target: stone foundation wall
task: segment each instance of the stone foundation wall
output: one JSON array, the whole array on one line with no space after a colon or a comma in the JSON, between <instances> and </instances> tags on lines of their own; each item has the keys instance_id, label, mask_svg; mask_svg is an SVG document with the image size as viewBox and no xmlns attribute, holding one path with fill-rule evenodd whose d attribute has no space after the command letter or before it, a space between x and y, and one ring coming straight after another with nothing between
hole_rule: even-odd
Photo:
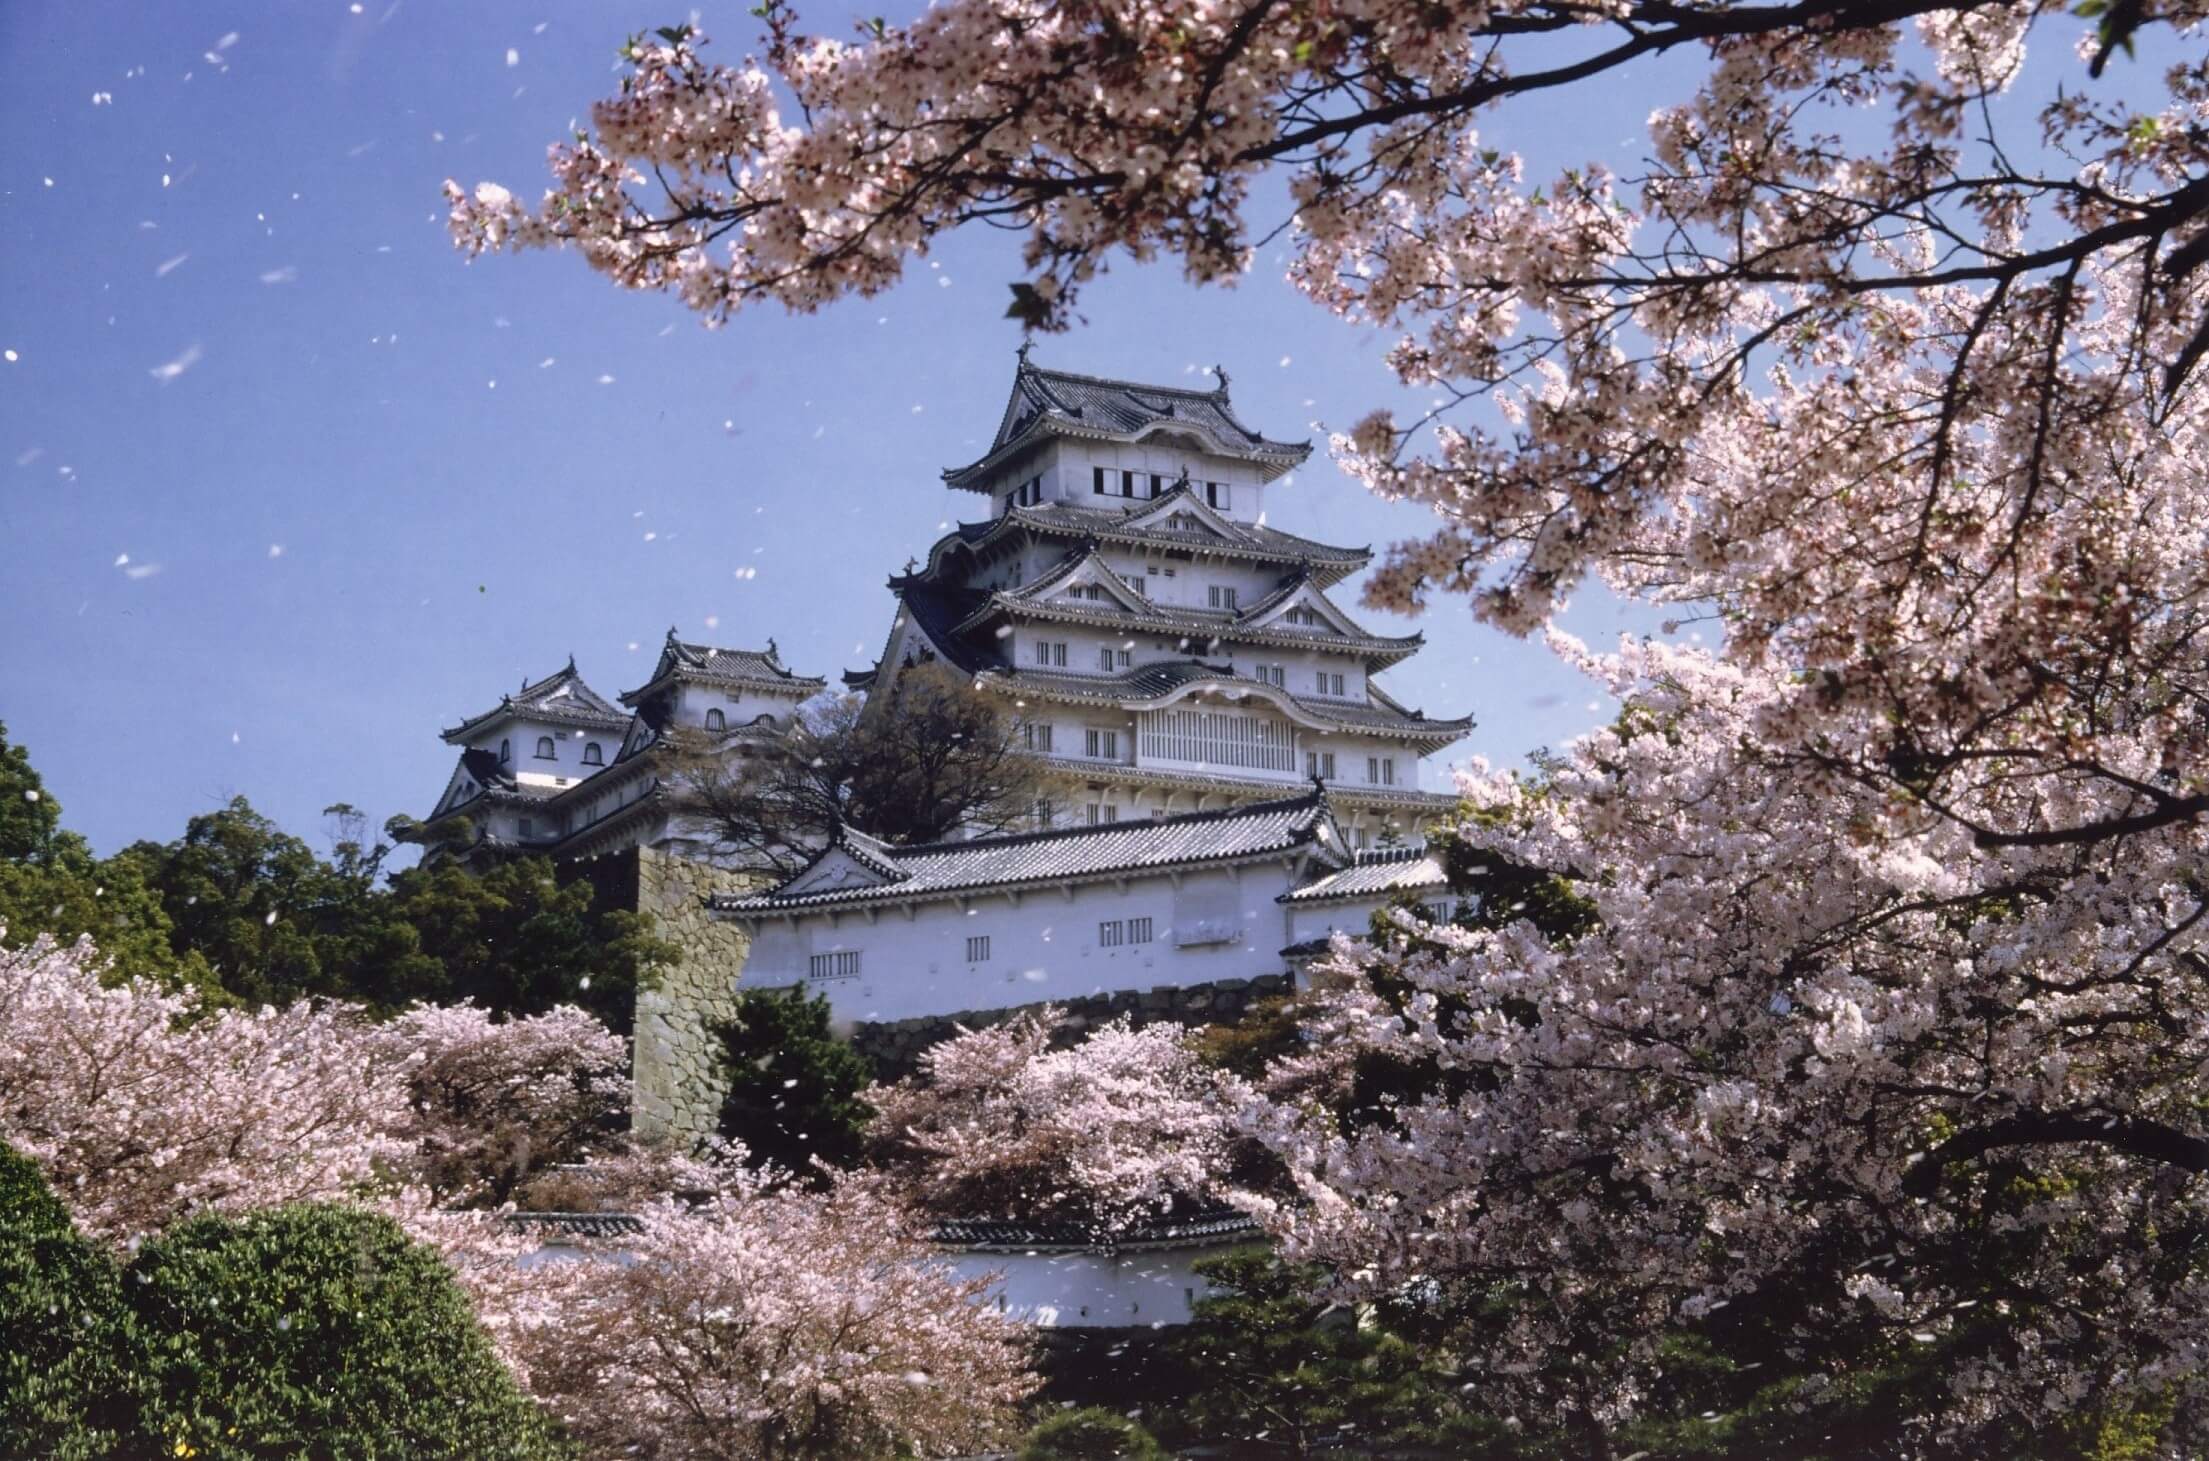
<instances>
[{"instance_id":1,"label":"stone foundation wall","mask_svg":"<svg viewBox=\"0 0 2209 1461\"><path fill-rule=\"evenodd\" d=\"M1285 973L1186 985L1120 991L1047 1002L1066 1012L1064 1036L1072 1040L1125 1014L1138 1026L1168 1021L1188 1026L1235 1022L1254 1002L1291 993L1292 976ZM1045 1006L1039 1003L877 1023L861 1022L852 1029L853 1046L873 1062L879 1079L888 1082L913 1073L923 1050L956 1034L958 1025L973 1029L994 1025Z\"/></svg>"},{"instance_id":2,"label":"stone foundation wall","mask_svg":"<svg viewBox=\"0 0 2209 1461\"><path fill-rule=\"evenodd\" d=\"M704 901L709 894L751 891L759 883L755 874L733 873L650 849L637 849L635 872L635 908L654 917L657 934L682 950L678 964L660 971L659 988L639 992L635 1024L632 1129L641 1137L686 1140L714 1132L724 1092L715 1065L711 1026L733 1015L734 995L749 952L751 938L743 927L710 919Z\"/></svg>"}]
</instances>

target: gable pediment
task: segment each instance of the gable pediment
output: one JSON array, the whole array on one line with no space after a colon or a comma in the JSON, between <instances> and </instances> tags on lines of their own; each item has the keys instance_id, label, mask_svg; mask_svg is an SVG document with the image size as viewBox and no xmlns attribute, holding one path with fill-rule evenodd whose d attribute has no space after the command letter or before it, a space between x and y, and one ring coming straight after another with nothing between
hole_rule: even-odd
<instances>
[{"instance_id":1,"label":"gable pediment","mask_svg":"<svg viewBox=\"0 0 2209 1461\"><path fill-rule=\"evenodd\" d=\"M1242 543L1247 536L1184 485L1176 487L1143 509L1128 515L1121 523L1122 527L1172 532L1188 536L1209 537L1222 542Z\"/></svg>"}]
</instances>

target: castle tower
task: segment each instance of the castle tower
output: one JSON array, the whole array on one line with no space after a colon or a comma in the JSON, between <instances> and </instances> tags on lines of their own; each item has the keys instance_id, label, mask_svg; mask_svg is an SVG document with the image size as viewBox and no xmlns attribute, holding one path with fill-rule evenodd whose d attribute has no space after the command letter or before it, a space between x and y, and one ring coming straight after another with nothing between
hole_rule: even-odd
<instances>
[{"instance_id":1,"label":"castle tower","mask_svg":"<svg viewBox=\"0 0 2209 1461\"><path fill-rule=\"evenodd\" d=\"M1224 370L1210 391L1147 385L1041 369L1022 352L1009 400L988 453L942 478L985 499L989 515L946 534L914 570L889 580L900 604L881 660L846 683L886 693L904 668L941 659L1014 703L1026 751L1044 765L1048 790L1035 811L1039 827L1144 819L1278 798L1317 777L1358 845L1416 832L1456 799L1419 790L1419 763L1463 737L1471 718L1432 719L1393 700L1373 677L1419 650L1422 638L1369 633L1327 591L1370 561L1370 550L1319 544L1269 526L1268 496L1279 478L1309 456L1310 443L1270 440L1234 415Z\"/></svg>"}]
</instances>

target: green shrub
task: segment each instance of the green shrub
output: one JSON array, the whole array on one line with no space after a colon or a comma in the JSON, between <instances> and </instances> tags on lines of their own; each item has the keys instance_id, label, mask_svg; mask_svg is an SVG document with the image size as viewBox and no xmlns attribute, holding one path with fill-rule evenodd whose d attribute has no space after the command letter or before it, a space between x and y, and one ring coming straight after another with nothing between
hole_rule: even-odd
<instances>
[{"instance_id":1,"label":"green shrub","mask_svg":"<svg viewBox=\"0 0 2209 1461\"><path fill-rule=\"evenodd\" d=\"M832 1031L826 996L806 997L801 990L739 990L734 1017L717 1028L719 1065L728 1086L719 1122L719 1134L743 1142L754 1165L771 1163L808 1180L816 1180L815 1159L837 1168L856 1164L873 1110L861 1097L873 1079L868 1061Z\"/></svg>"},{"instance_id":2,"label":"green shrub","mask_svg":"<svg viewBox=\"0 0 2209 1461\"><path fill-rule=\"evenodd\" d=\"M1018 1461L1165 1461L1169 1453L1136 1421L1110 1410L1092 1407L1064 1411L1045 1420L1029 1431L1018 1454Z\"/></svg>"},{"instance_id":3,"label":"green shrub","mask_svg":"<svg viewBox=\"0 0 2209 1461\"><path fill-rule=\"evenodd\" d=\"M0 1143L0 1456L82 1461L111 1454L115 1441L115 1338L120 1306L117 1269L107 1255L75 1232L64 1209L33 1162Z\"/></svg>"},{"instance_id":4,"label":"green shrub","mask_svg":"<svg viewBox=\"0 0 2209 1461\"><path fill-rule=\"evenodd\" d=\"M531 1461L563 1454L546 1420L506 1373L442 1260L382 1216L336 1206L299 1205L238 1217L192 1219L144 1247L124 1275L128 1352L138 1433L161 1455L194 1455L216 1461L308 1455L349 1458L462 1457Z\"/></svg>"}]
</instances>

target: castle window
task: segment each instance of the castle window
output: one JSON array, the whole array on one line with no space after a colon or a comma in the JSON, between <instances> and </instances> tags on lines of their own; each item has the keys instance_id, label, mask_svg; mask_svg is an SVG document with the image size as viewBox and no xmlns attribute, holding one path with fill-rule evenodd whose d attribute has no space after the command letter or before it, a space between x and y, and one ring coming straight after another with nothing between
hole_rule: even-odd
<instances>
[{"instance_id":1,"label":"castle window","mask_svg":"<svg viewBox=\"0 0 2209 1461\"><path fill-rule=\"evenodd\" d=\"M1231 506L1231 495L1230 484L1209 481L1205 483L1207 504L1213 508L1224 510Z\"/></svg>"},{"instance_id":2,"label":"castle window","mask_svg":"<svg viewBox=\"0 0 2209 1461\"><path fill-rule=\"evenodd\" d=\"M1098 947L1119 947L1125 942L1125 930L1122 920L1107 920L1099 923Z\"/></svg>"},{"instance_id":3,"label":"castle window","mask_svg":"<svg viewBox=\"0 0 2209 1461\"><path fill-rule=\"evenodd\" d=\"M1048 829L1052 824L1054 808L1052 802L1047 799L1036 799L1033 808L1033 819L1038 828Z\"/></svg>"},{"instance_id":4,"label":"castle window","mask_svg":"<svg viewBox=\"0 0 2209 1461\"><path fill-rule=\"evenodd\" d=\"M1368 782L1374 784L1395 785L1395 764L1393 758L1384 758L1368 757Z\"/></svg>"},{"instance_id":5,"label":"castle window","mask_svg":"<svg viewBox=\"0 0 2209 1461\"><path fill-rule=\"evenodd\" d=\"M1148 917L1127 919L1127 941L1131 944L1147 943L1153 941L1153 920Z\"/></svg>"},{"instance_id":6,"label":"castle window","mask_svg":"<svg viewBox=\"0 0 2209 1461\"><path fill-rule=\"evenodd\" d=\"M726 731L726 720L724 712L718 708L712 708L707 711L705 717L705 727L708 731L717 732Z\"/></svg>"},{"instance_id":7,"label":"castle window","mask_svg":"<svg viewBox=\"0 0 2209 1461\"><path fill-rule=\"evenodd\" d=\"M1088 757L1098 759L1118 759L1117 730L1089 728L1085 731L1085 753Z\"/></svg>"},{"instance_id":8,"label":"castle window","mask_svg":"<svg viewBox=\"0 0 2209 1461\"><path fill-rule=\"evenodd\" d=\"M1159 474L1152 474L1149 479L1149 497L1154 498L1160 496L1165 489L1165 478Z\"/></svg>"},{"instance_id":9,"label":"castle window","mask_svg":"<svg viewBox=\"0 0 2209 1461\"><path fill-rule=\"evenodd\" d=\"M555 759L556 753L553 738L546 736L537 739L535 754L536 759Z\"/></svg>"},{"instance_id":10,"label":"castle window","mask_svg":"<svg viewBox=\"0 0 2209 1461\"><path fill-rule=\"evenodd\" d=\"M1023 741L1026 748L1031 751L1049 753L1053 748L1053 726L1048 723L1029 723L1022 726Z\"/></svg>"},{"instance_id":11,"label":"castle window","mask_svg":"<svg viewBox=\"0 0 2209 1461\"><path fill-rule=\"evenodd\" d=\"M1107 485L1107 469L1101 466L1093 468L1093 490L1096 495L1106 495L1108 490Z\"/></svg>"},{"instance_id":12,"label":"castle window","mask_svg":"<svg viewBox=\"0 0 2209 1461\"><path fill-rule=\"evenodd\" d=\"M1344 696L1344 678L1341 673L1319 672L1315 676L1315 686L1317 693L1340 698Z\"/></svg>"},{"instance_id":13,"label":"castle window","mask_svg":"<svg viewBox=\"0 0 2209 1461\"><path fill-rule=\"evenodd\" d=\"M1134 498L1137 474L1130 470L1122 470L1121 475L1121 495L1126 498Z\"/></svg>"},{"instance_id":14,"label":"castle window","mask_svg":"<svg viewBox=\"0 0 2209 1461\"><path fill-rule=\"evenodd\" d=\"M595 742L586 743L582 757L582 764L593 766L603 765L603 753L600 744Z\"/></svg>"},{"instance_id":15,"label":"castle window","mask_svg":"<svg viewBox=\"0 0 2209 1461\"><path fill-rule=\"evenodd\" d=\"M1036 641L1036 664L1055 667L1065 667L1067 663L1067 652L1068 646L1066 642L1056 642Z\"/></svg>"},{"instance_id":16,"label":"castle window","mask_svg":"<svg viewBox=\"0 0 2209 1461\"><path fill-rule=\"evenodd\" d=\"M809 959L809 978L820 980L855 977L859 973L860 955L859 951L854 950L811 955Z\"/></svg>"},{"instance_id":17,"label":"castle window","mask_svg":"<svg viewBox=\"0 0 2209 1461\"><path fill-rule=\"evenodd\" d=\"M1285 688L1285 666L1259 664L1254 666L1255 676L1258 680L1278 688Z\"/></svg>"},{"instance_id":18,"label":"castle window","mask_svg":"<svg viewBox=\"0 0 2209 1461\"><path fill-rule=\"evenodd\" d=\"M991 957L991 939L989 935L966 937L966 958L969 963L988 962Z\"/></svg>"},{"instance_id":19,"label":"castle window","mask_svg":"<svg viewBox=\"0 0 2209 1461\"><path fill-rule=\"evenodd\" d=\"M1331 752L1307 752L1305 758L1306 776L1332 781L1336 775L1335 753Z\"/></svg>"},{"instance_id":20,"label":"castle window","mask_svg":"<svg viewBox=\"0 0 2209 1461\"><path fill-rule=\"evenodd\" d=\"M534 838L534 824L531 818L524 817L519 820L519 834L524 840Z\"/></svg>"},{"instance_id":21,"label":"castle window","mask_svg":"<svg viewBox=\"0 0 2209 1461\"><path fill-rule=\"evenodd\" d=\"M1207 586L1208 606L1215 609L1227 609L1232 610L1238 607L1238 590L1236 586L1213 584Z\"/></svg>"},{"instance_id":22,"label":"castle window","mask_svg":"<svg viewBox=\"0 0 2209 1461\"><path fill-rule=\"evenodd\" d=\"M509 764L512 759L511 740L502 738L499 751L499 764Z\"/></svg>"}]
</instances>

